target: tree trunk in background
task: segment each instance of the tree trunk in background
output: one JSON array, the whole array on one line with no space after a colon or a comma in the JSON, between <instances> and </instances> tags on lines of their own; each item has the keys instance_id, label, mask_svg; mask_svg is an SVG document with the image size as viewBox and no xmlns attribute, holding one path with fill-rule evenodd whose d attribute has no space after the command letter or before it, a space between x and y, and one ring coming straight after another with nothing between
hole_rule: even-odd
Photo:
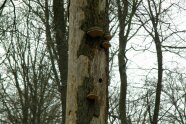
<instances>
[{"instance_id":1,"label":"tree trunk in background","mask_svg":"<svg viewBox=\"0 0 186 124\"><path fill-rule=\"evenodd\" d=\"M120 83L121 81L120 87L120 91L119 106L119 110L121 122L121 124L128 124L126 110L126 104L127 88L127 81L126 64L127 64L126 59L126 50L127 40L127 36L125 36L125 29L126 23L125 23L127 15L128 15L128 4L127 0L124 0L124 9L121 5L121 4L120 0L117 0L118 11L119 25L119 46L118 61L120 77Z\"/></svg>"},{"instance_id":2,"label":"tree trunk in background","mask_svg":"<svg viewBox=\"0 0 186 124\"><path fill-rule=\"evenodd\" d=\"M68 50L67 33L67 27L66 23L67 23L65 18L64 0L53 0L53 4L54 20L54 26L55 36L57 51L57 57L58 65L60 73L60 84L58 84L60 95L61 93L62 111L62 124L65 124L65 120L66 100L66 92L67 84L68 62Z\"/></svg>"},{"instance_id":3,"label":"tree trunk in background","mask_svg":"<svg viewBox=\"0 0 186 124\"><path fill-rule=\"evenodd\" d=\"M126 66L127 68L126 50L127 42L133 37L131 32L133 23L132 22L137 9L141 2L141 0L134 0L129 3L128 0L116 0L118 11L119 30L119 46L118 61L120 77L120 83L121 81L120 89L119 108L120 117L121 121L121 124L130 124L131 122L130 118L127 117L126 105L127 91L127 73ZM138 30L134 33L134 34L138 32Z\"/></svg>"},{"instance_id":4,"label":"tree trunk in background","mask_svg":"<svg viewBox=\"0 0 186 124\"><path fill-rule=\"evenodd\" d=\"M163 68L163 58L162 54L161 43L159 37L159 35L155 27L155 40L154 38L156 49L157 54L158 70L158 79L156 88L156 92L155 105L153 119L153 123L151 124L156 124L158 123L158 119L160 106L160 100L161 96L162 84Z\"/></svg>"},{"instance_id":5,"label":"tree trunk in background","mask_svg":"<svg viewBox=\"0 0 186 124\"><path fill-rule=\"evenodd\" d=\"M103 39L100 37L93 38L89 36L86 32L90 27L95 26L100 26L104 31L105 23L105 10L106 0L73 0L70 4L69 29L69 48L68 71L67 95L66 118L66 124L107 124L107 117L106 119L107 112L107 103L106 103L108 79L107 70L107 59L106 50L101 47L100 46ZM91 92L96 96L92 100L88 97Z\"/></svg>"},{"instance_id":6,"label":"tree trunk in background","mask_svg":"<svg viewBox=\"0 0 186 124\"><path fill-rule=\"evenodd\" d=\"M158 124L158 119L160 107L162 86L163 69L163 57L162 50L161 46L162 48L160 37L158 30L158 26L160 22L159 18L159 13L161 13L162 9L161 11L162 2L161 2L154 7L157 9L154 9L159 11L154 14L153 11L152 12L154 6L152 8L151 1L154 5L155 2L154 0L152 1L148 0L147 3L148 1L148 8L150 20L152 24L154 32L152 34L150 31L149 36L150 34L153 39L155 44L157 57L158 69L158 77L156 89L155 108L154 106L154 109L153 122L150 123L154 124Z\"/></svg>"},{"instance_id":7,"label":"tree trunk in background","mask_svg":"<svg viewBox=\"0 0 186 124\"><path fill-rule=\"evenodd\" d=\"M120 91L119 106L119 110L120 114L121 124L128 124L126 110L126 104L127 88L127 80L126 65L125 54L126 46L126 42L123 41L128 41L123 37L119 37L119 47L118 60L119 64L118 62L119 67L120 79L121 84L120 87Z\"/></svg>"}]
</instances>

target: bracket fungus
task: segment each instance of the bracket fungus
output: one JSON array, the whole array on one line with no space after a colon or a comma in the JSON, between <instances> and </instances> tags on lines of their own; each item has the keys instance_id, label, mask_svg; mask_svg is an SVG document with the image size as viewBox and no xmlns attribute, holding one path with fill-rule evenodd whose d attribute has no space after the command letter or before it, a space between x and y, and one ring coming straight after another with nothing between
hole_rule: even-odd
<instances>
[{"instance_id":1,"label":"bracket fungus","mask_svg":"<svg viewBox=\"0 0 186 124\"><path fill-rule=\"evenodd\" d=\"M88 29L87 34L91 37L93 38L98 37L102 37L104 34L104 32L102 28L95 26L96 27L92 27Z\"/></svg>"},{"instance_id":2,"label":"bracket fungus","mask_svg":"<svg viewBox=\"0 0 186 124\"><path fill-rule=\"evenodd\" d=\"M105 40L110 41L112 38L113 37L109 34L111 33L105 33L104 38Z\"/></svg>"},{"instance_id":3,"label":"bracket fungus","mask_svg":"<svg viewBox=\"0 0 186 124\"><path fill-rule=\"evenodd\" d=\"M106 49L109 49L107 48L111 47L111 44L107 41L105 41L102 43L102 47Z\"/></svg>"},{"instance_id":4,"label":"bracket fungus","mask_svg":"<svg viewBox=\"0 0 186 124\"><path fill-rule=\"evenodd\" d=\"M98 96L92 92L87 95L87 99L92 100L97 100L98 98Z\"/></svg>"}]
</instances>

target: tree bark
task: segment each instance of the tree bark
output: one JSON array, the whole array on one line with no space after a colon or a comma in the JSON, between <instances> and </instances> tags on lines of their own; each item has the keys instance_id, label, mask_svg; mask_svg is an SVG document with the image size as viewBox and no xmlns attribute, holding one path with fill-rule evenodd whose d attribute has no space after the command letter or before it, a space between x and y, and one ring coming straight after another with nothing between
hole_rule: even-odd
<instances>
[{"instance_id":1,"label":"tree bark","mask_svg":"<svg viewBox=\"0 0 186 124\"><path fill-rule=\"evenodd\" d=\"M100 26L104 31L105 21L105 8L106 0L92 0L94 1L86 0L74 0L70 2L69 28L69 48L68 71L67 95L66 110L66 124L107 124L107 117L106 119L107 112L107 104L106 102L108 77L107 72L108 74L107 67L107 59L106 50L101 47L101 43L103 39L102 37L98 37L94 38L91 37L86 33L90 27L95 26ZM91 93L98 97L92 100L87 97Z\"/></svg>"}]
</instances>

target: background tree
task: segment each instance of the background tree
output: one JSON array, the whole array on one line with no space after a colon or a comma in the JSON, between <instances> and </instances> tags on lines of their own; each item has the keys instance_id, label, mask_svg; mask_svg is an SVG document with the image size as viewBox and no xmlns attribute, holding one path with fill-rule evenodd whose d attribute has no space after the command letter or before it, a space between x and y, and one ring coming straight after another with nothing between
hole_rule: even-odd
<instances>
[{"instance_id":1,"label":"background tree","mask_svg":"<svg viewBox=\"0 0 186 124\"><path fill-rule=\"evenodd\" d=\"M52 64L52 69L54 73L59 92L61 95L62 115L62 123L64 124L65 122L65 118L66 100L67 72L67 66L68 68L67 61L68 57L67 53L68 49L67 43L68 37L67 17L68 15L67 10L68 12L67 7L68 1L58 0L55 0L51 1L47 1L40 3L42 2L38 1L32 2L37 5L36 9L33 4L28 3L28 1L24 1L24 2L31 10L35 15L39 17L46 29L45 31L46 31L47 46L50 56L50 60ZM53 13L52 15L52 11L53 9ZM52 6L53 8L50 7ZM59 70L59 75L58 73Z\"/></svg>"},{"instance_id":2,"label":"background tree","mask_svg":"<svg viewBox=\"0 0 186 124\"><path fill-rule=\"evenodd\" d=\"M120 114L121 124L126 124L130 123L127 117L126 105L127 95L127 62L126 51L127 43L132 36L131 33L132 24L133 18L138 7L141 1L137 0L136 0L129 2L126 0L123 1L117 0L118 13L119 27L119 44L118 61L120 77L120 83L121 81L120 89L120 93L119 108ZM135 31L134 34L136 33Z\"/></svg>"},{"instance_id":3,"label":"background tree","mask_svg":"<svg viewBox=\"0 0 186 124\"><path fill-rule=\"evenodd\" d=\"M7 53L5 57L6 59L2 61L1 66L4 67L4 73L2 73L1 88L1 97L2 109L5 110L1 113L2 117L3 115L2 122L7 123L19 123L26 124L30 123L37 124L42 124L60 122L60 112L58 108L60 107L60 101L58 98L57 89L55 82L52 72L48 56L47 49L45 45L41 40L44 33L42 29L41 25L34 26L35 20L29 21L31 15L25 11L17 11L17 13L24 13L28 14L25 19L18 15L16 22L20 22L16 24L16 31L14 30L15 28L9 28L5 31L4 35L5 39L1 39L1 42L4 48L4 51ZM23 30L21 27L23 26L28 27Z\"/></svg>"},{"instance_id":4,"label":"background tree","mask_svg":"<svg viewBox=\"0 0 186 124\"><path fill-rule=\"evenodd\" d=\"M128 97L126 101L126 112L128 116L132 117L131 120L132 122L141 123L149 123L153 121L152 117L155 103L154 102L156 85L157 76L154 76L154 74L158 74L157 71L158 69L153 68L157 65L152 65L149 69L146 65L151 64L145 62L150 59L154 61L154 57L156 53L155 49L152 45L151 39L149 39L149 34L140 29L138 33L134 35L134 39L138 39L128 43L127 53L127 58L128 66L127 70L129 75L128 87L129 87L127 94ZM182 50L184 51L184 40L180 37L185 37L184 30L178 28L180 28L176 23L173 17L172 13L177 12L177 7L180 7L181 3L173 2L175 3L167 3L165 6L165 1L159 2L163 5L158 4L159 1L155 1L157 11L159 6L161 7L161 12L159 16L158 22L159 26L157 27L160 34L161 45L163 54L165 54L165 58L164 67L170 67L172 66L166 63L169 62L168 57L167 51L177 55L183 57ZM154 29L152 29L152 23L150 17L148 16L150 12L146 14L149 10L147 1L143 1L138 7L133 20L132 24L136 24L145 28L149 29L150 32L154 34ZM112 88L118 87L117 81L118 77L116 76L112 81L115 82L112 86L110 92L112 92ZM163 122L161 117L162 115L162 108L165 104L165 102L162 106L160 103L160 117L159 123ZM137 23L141 21L136 21L137 17L143 18L143 24ZM135 74L139 72L139 78L143 77L145 79L141 80L139 79L135 81L138 78L137 75L133 76L135 70ZM112 118L112 114L110 118L114 119L115 116L116 120L118 118L118 114L117 111ZM156 13L154 9L155 7L151 1L152 9L154 15ZM113 101L118 101L115 97L113 97ZM131 26L136 30L139 28L134 27L134 25ZM132 56L135 52L137 56ZM132 72L132 77L136 78L131 79L131 74ZM160 100L164 101L165 97ZM132 32L128 34L132 36ZM147 63L144 67L143 63ZM164 80L167 79L165 75ZM149 52L151 54L145 54ZM143 55L147 57L145 59ZM173 61L175 61L178 62L177 59ZM112 107L116 110L118 109L116 108ZM131 5L130 2L127 4ZM115 74L117 75L117 70ZM116 106L118 105L116 102ZM142 59L139 58L142 57ZM112 110L112 108L109 109ZM111 4L114 5L116 4ZM163 82L166 83L168 82ZM113 111L108 111L111 112Z\"/></svg>"},{"instance_id":5,"label":"background tree","mask_svg":"<svg viewBox=\"0 0 186 124\"><path fill-rule=\"evenodd\" d=\"M66 101L66 97L67 79L67 75L68 69L67 71L68 65L68 42L67 44L68 38L68 31L67 22L68 10L65 10L65 6L67 6L67 4L63 3L66 1L62 0L53 0L53 4L54 20L54 25L55 37L57 52L58 60L57 58L58 64L58 65L60 73L60 79L59 90L61 94L62 110L62 124L65 124L65 119ZM68 3L68 0L67 1Z\"/></svg>"},{"instance_id":6,"label":"background tree","mask_svg":"<svg viewBox=\"0 0 186 124\"><path fill-rule=\"evenodd\" d=\"M151 121L152 124L157 124L159 120L159 115L160 109L161 103L160 105L161 99L161 94L163 83L162 85L163 75L163 49L162 44L165 44L167 40L167 38L169 38L176 34L176 35L180 35L178 34L185 31L181 30L174 30L172 27L168 22L164 21L165 20L169 10L173 7L174 3L171 3L167 6L169 7L164 8L164 2L166 1L160 1L162 0L158 1L143 1L143 3L142 5L144 9L145 10L141 11L141 18L143 18L145 20L139 20L141 21L144 28L151 37L155 45L157 60L158 67L157 70L158 75L155 96L155 100L154 107L150 107L155 109L154 110L152 117L149 117ZM170 35L168 35L164 32L171 32ZM151 115L150 112L149 110L149 115Z\"/></svg>"},{"instance_id":7,"label":"background tree","mask_svg":"<svg viewBox=\"0 0 186 124\"><path fill-rule=\"evenodd\" d=\"M160 17L159 17L161 13L162 9L162 1L160 0L159 3L155 4L157 3L154 1L150 1L148 0L147 3L148 4L146 8L144 5L144 7L147 12L150 19L150 20L152 27L150 30L143 26L145 29L149 34L152 38L155 44L157 56L158 70L158 79L156 89L156 93L155 104L153 116L151 121L151 116L150 119L152 124L157 124L158 122L158 118L160 105L160 101L162 86L163 69L163 60L162 49L161 45L160 34L158 30L159 23ZM142 4L145 5L145 4L146 3ZM144 23L143 24L144 26Z\"/></svg>"},{"instance_id":8,"label":"background tree","mask_svg":"<svg viewBox=\"0 0 186 124\"><path fill-rule=\"evenodd\" d=\"M23 1L24 4L16 4L16 10L12 7L5 7L2 15L1 22L1 34L4 38L1 38L1 46L3 46L5 55L2 58L1 65L7 72L2 75L1 85L2 109L4 110L1 114L2 118L2 122L13 123L21 123L25 124L30 123L60 123L61 121L60 100L58 96L59 95L57 91L62 91L58 89L57 80L54 74L53 67L57 66L53 63L54 66L49 66L56 60L49 62L54 55L49 52L50 51L46 45L52 42L45 42L45 30L43 24L47 24L47 19L45 22L45 17L44 12L47 14L48 10L43 7L41 3L35 4L41 6L41 7L36 6L32 8L33 2L31 1ZM45 11L41 12L42 8ZM16 14L16 16L13 15Z\"/></svg>"}]
</instances>

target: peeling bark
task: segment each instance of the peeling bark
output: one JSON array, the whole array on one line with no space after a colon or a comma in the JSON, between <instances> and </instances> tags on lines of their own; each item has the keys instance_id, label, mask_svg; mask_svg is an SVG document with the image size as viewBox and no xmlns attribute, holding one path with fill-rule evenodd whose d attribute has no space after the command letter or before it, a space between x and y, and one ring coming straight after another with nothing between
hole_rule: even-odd
<instances>
[{"instance_id":1,"label":"peeling bark","mask_svg":"<svg viewBox=\"0 0 186 124\"><path fill-rule=\"evenodd\" d=\"M70 4L69 33L69 51L68 74L67 97L66 120L66 124L107 124L106 114L107 110L106 104L107 105L106 101L107 85L108 81L107 68L106 50L100 47L100 43L102 42L102 37L92 38L86 34L86 30L92 26L96 26L99 24L100 27L104 27L103 25L104 23L98 23L101 21L104 21L105 14L101 15L104 16L100 18L100 13L105 13L105 0L96 0L92 1L86 0L75 0ZM98 98L93 100L87 99L87 95L91 92L95 94ZM91 13L94 13L93 19L88 15Z\"/></svg>"}]
</instances>

